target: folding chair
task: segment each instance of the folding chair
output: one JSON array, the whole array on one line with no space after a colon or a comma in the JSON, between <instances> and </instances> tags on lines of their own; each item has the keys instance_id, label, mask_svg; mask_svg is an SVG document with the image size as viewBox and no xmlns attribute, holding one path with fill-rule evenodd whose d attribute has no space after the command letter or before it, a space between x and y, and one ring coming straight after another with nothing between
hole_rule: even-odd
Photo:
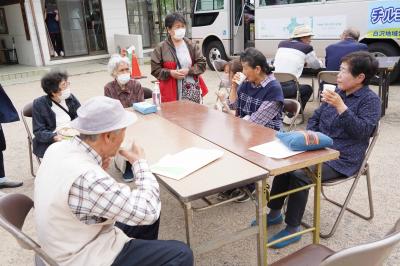
<instances>
[{"instance_id":1,"label":"folding chair","mask_svg":"<svg viewBox=\"0 0 400 266\"><path fill-rule=\"evenodd\" d=\"M40 165L41 161L40 162L40 158L33 154L33 138L32 133L26 119L27 117L32 118L32 109L33 103L28 103L28 104L24 106L20 113L21 115L22 121L26 130L27 136L29 153L30 163L30 168L31 174L34 178L35 176L33 164L33 156L35 156L38 164Z\"/></svg>"},{"instance_id":2,"label":"folding chair","mask_svg":"<svg viewBox=\"0 0 400 266\"><path fill-rule=\"evenodd\" d=\"M142 87L144 93L144 97L145 101L147 99L151 99L152 97L152 93L154 92L150 89L145 87Z\"/></svg>"},{"instance_id":3,"label":"folding chair","mask_svg":"<svg viewBox=\"0 0 400 266\"><path fill-rule=\"evenodd\" d=\"M272 266L332 266L355 265L372 266L383 265L386 258L388 258L391 252L400 241L400 218L396 223L394 227L383 239L349 248L336 252L322 245L309 245L291 254L270 265Z\"/></svg>"},{"instance_id":4,"label":"folding chair","mask_svg":"<svg viewBox=\"0 0 400 266\"><path fill-rule=\"evenodd\" d=\"M301 105L300 104L297 100L291 99L284 99L284 106L283 110L284 116L289 116L293 118L291 122L286 131L292 131L295 127L296 126L295 122L299 114L301 109Z\"/></svg>"},{"instance_id":5,"label":"folding chair","mask_svg":"<svg viewBox=\"0 0 400 266\"><path fill-rule=\"evenodd\" d=\"M297 77L294 75L290 73L276 72L274 72L274 75L277 80L281 83L289 82L291 81L295 83L296 88L297 92L296 97L295 99L300 103L301 106L300 88ZM301 111L302 121L300 122L301 124L304 120L304 110L300 109Z\"/></svg>"},{"instance_id":6,"label":"folding chair","mask_svg":"<svg viewBox=\"0 0 400 266\"><path fill-rule=\"evenodd\" d=\"M38 243L25 234L21 230L27 215L33 206L33 202L30 198L25 195L21 194L9 194L0 197L0 227L4 228L8 232L15 238L20 246L25 249L32 250L35 252L35 266L43 266L47 265L44 262L51 266L57 266L58 264L47 254L43 250Z\"/></svg>"},{"instance_id":7,"label":"folding chair","mask_svg":"<svg viewBox=\"0 0 400 266\"><path fill-rule=\"evenodd\" d=\"M321 238L328 238L332 236L335 232L342 218L345 211L346 210L361 218L365 220L369 220L373 218L374 214L372 194L370 173L368 161L369 157L378 138L379 132L380 123L378 123L371 137L370 143L366 151L365 157L359 170L356 174L350 177L343 179L337 179L331 180L327 182L323 182L321 190L323 197L328 201L341 208L340 212L331 230L328 234L321 234ZM367 216L360 213L352 209L348 208L348 205L356 187L360 179L364 175L366 178L367 188L369 208L369 215ZM324 187L330 187L340 184L353 179L353 183L345 200L343 204L337 202L330 198L325 194Z\"/></svg>"},{"instance_id":8,"label":"folding chair","mask_svg":"<svg viewBox=\"0 0 400 266\"><path fill-rule=\"evenodd\" d=\"M330 84L337 85L337 76L339 73L339 71L322 71L318 73L317 77L319 89L318 92L318 97L320 100L320 95L321 89L320 87L322 82Z\"/></svg>"}]
</instances>

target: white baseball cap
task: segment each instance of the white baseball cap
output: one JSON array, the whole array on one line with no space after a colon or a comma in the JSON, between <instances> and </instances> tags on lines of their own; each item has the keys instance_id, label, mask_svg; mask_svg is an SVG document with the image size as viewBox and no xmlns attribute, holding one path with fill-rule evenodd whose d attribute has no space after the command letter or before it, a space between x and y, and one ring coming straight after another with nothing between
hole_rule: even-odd
<instances>
[{"instance_id":1,"label":"white baseball cap","mask_svg":"<svg viewBox=\"0 0 400 266\"><path fill-rule=\"evenodd\" d=\"M132 112L126 111L118 100L103 96L96 96L85 102L77 111L78 117L71 122L71 126L82 134L92 135L109 132L127 127L132 124L137 120L137 116Z\"/></svg>"}]
</instances>

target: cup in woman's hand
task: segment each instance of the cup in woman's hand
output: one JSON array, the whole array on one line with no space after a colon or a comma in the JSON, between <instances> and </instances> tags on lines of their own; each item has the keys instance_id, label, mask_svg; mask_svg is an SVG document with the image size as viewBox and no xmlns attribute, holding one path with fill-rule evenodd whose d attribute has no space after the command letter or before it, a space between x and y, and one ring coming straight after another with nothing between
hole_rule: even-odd
<instances>
[{"instance_id":1,"label":"cup in woman's hand","mask_svg":"<svg viewBox=\"0 0 400 266\"><path fill-rule=\"evenodd\" d=\"M234 77L233 80L238 86L240 86L246 78L246 76L241 72L237 72Z\"/></svg>"},{"instance_id":2,"label":"cup in woman's hand","mask_svg":"<svg viewBox=\"0 0 400 266\"><path fill-rule=\"evenodd\" d=\"M336 88L336 86L331 84L324 84L323 87L323 91L329 91L334 92Z\"/></svg>"}]
</instances>

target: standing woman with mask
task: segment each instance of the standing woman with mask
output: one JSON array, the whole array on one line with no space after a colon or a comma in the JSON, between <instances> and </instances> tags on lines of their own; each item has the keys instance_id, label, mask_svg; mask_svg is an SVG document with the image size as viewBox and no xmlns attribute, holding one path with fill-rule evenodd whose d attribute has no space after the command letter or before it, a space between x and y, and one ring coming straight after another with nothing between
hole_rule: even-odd
<instances>
[{"instance_id":1,"label":"standing woman with mask","mask_svg":"<svg viewBox=\"0 0 400 266\"><path fill-rule=\"evenodd\" d=\"M142 87L140 83L130 77L130 73L129 61L127 57L123 57L115 53L110 59L108 63L108 70L110 74L114 79L114 80L106 84L104 88L104 95L106 96L120 101L124 108L131 107L133 103L140 102L144 101L144 92Z\"/></svg>"},{"instance_id":2,"label":"standing woman with mask","mask_svg":"<svg viewBox=\"0 0 400 266\"><path fill-rule=\"evenodd\" d=\"M42 88L46 94L38 98L33 101L32 116L32 122L34 138L33 139L33 153L41 159L48 147L55 142L60 141L64 138L56 132L58 128L69 127L69 122L77 117L77 110L80 106L80 103L74 95L70 91L67 72L53 71L47 74L42 78L41 83Z\"/></svg>"},{"instance_id":3,"label":"standing woman with mask","mask_svg":"<svg viewBox=\"0 0 400 266\"><path fill-rule=\"evenodd\" d=\"M206 62L198 45L193 43L189 39L185 37L186 31L186 20L180 13L173 13L166 16L165 21L165 25L168 34L167 39L159 44L154 50L151 57L151 74L160 81L160 89L162 102L174 101L184 99L194 100L187 97L188 87L195 87L201 90L201 97L207 93L207 89L200 76L206 69Z\"/></svg>"}]
</instances>

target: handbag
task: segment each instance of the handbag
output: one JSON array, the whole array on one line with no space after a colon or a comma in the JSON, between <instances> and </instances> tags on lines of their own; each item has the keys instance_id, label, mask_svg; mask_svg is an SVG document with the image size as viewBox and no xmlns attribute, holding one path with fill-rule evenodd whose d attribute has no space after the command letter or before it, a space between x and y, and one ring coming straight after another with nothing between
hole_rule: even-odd
<instances>
[{"instance_id":1,"label":"handbag","mask_svg":"<svg viewBox=\"0 0 400 266\"><path fill-rule=\"evenodd\" d=\"M196 76L190 77L192 76L187 76L186 78L182 80L182 99L185 99L194 102L198 103L202 103L202 96L199 80Z\"/></svg>"}]
</instances>

